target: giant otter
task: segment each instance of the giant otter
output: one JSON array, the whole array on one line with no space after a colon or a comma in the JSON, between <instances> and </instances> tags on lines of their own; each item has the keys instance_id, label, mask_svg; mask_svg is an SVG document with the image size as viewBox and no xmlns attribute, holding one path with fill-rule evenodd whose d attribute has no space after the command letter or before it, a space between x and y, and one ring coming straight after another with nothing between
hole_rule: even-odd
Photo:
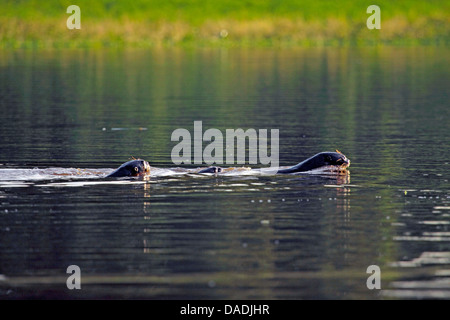
<instances>
[{"instance_id":1,"label":"giant otter","mask_svg":"<svg viewBox=\"0 0 450 320\"><path fill-rule=\"evenodd\" d=\"M109 177L121 177L138 176L142 176L150 173L150 166L148 162L144 160L140 159L134 159L123 164L117 169L108 175L106 176Z\"/></svg>"},{"instance_id":2,"label":"giant otter","mask_svg":"<svg viewBox=\"0 0 450 320\"><path fill-rule=\"evenodd\" d=\"M336 150L336 152L321 152L305 160L294 166L283 169L279 169L277 173L284 174L290 174L311 171L317 169L322 169L340 172L350 166L350 160L343 154L340 151ZM150 173L150 166L147 161L140 159L134 159L123 164L117 169L106 177L121 177L142 176ZM196 173L219 173L224 170L220 167L212 166L199 171Z\"/></svg>"},{"instance_id":3,"label":"giant otter","mask_svg":"<svg viewBox=\"0 0 450 320\"><path fill-rule=\"evenodd\" d=\"M278 170L278 173L287 174L293 173L304 172L322 168L327 169L327 168L334 169L344 169L350 166L350 160L343 154L340 151L336 150L336 152L322 152L315 155L303 161L296 165L289 168L283 169Z\"/></svg>"},{"instance_id":4,"label":"giant otter","mask_svg":"<svg viewBox=\"0 0 450 320\"><path fill-rule=\"evenodd\" d=\"M318 169L324 170L318 172L320 173L324 171L336 172L340 172L350 166L350 160L343 154L340 151L336 150L336 152L322 152L315 155L305 160L294 166L287 168L278 170L277 173L284 174L288 174L306 172ZM213 166L202 170L197 173L218 173L223 171L222 168Z\"/></svg>"}]
</instances>

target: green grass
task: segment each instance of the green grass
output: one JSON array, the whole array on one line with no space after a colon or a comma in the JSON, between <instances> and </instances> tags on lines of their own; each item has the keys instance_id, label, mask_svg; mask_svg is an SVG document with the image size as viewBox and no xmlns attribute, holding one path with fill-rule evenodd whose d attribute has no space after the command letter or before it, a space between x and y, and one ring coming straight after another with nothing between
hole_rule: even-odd
<instances>
[{"instance_id":1,"label":"green grass","mask_svg":"<svg viewBox=\"0 0 450 320\"><path fill-rule=\"evenodd\" d=\"M366 21L369 16L365 10L375 1L351 0L332 1L328 0L303 1L297 0L151 0L116 1L110 0L91 1L83 0L38 1L34 0L2 0L0 4L0 47L81 47L183 45L258 46L291 45L331 45L391 43L398 44L449 44L449 20L450 1L395 1L379 0L375 2L381 9L381 30L367 30ZM72 4L77 4L81 9L81 30L67 30L66 25L67 15L66 8Z\"/></svg>"}]
</instances>

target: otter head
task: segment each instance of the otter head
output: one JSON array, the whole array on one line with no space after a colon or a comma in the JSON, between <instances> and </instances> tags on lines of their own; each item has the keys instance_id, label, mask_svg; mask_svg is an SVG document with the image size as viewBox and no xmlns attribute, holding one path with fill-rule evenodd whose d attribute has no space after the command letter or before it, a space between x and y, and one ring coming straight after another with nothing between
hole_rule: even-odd
<instances>
[{"instance_id":1,"label":"otter head","mask_svg":"<svg viewBox=\"0 0 450 320\"><path fill-rule=\"evenodd\" d=\"M350 165L350 161L347 157L337 150L334 152L321 152L293 167L294 170L288 169L288 172L301 172L315 170L317 169L322 170L330 171L342 170L346 168Z\"/></svg>"},{"instance_id":2,"label":"otter head","mask_svg":"<svg viewBox=\"0 0 450 320\"><path fill-rule=\"evenodd\" d=\"M350 166L350 160L343 154L338 150L335 151L337 152L323 152L319 155L321 156L325 166L338 166L342 169L344 169Z\"/></svg>"},{"instance_id":3,"label":"otter head","mask_svg":"<svg viewBox=\"0 0 450 320\"><path fill-rule=\"evenodd\" d=\"M108 177L129 177L142 176L150 173L150 166L148 162L144 160L140 159L136 159L127 162L123 164L117 169L107 176Z\"/></svg>"}]
</instances>

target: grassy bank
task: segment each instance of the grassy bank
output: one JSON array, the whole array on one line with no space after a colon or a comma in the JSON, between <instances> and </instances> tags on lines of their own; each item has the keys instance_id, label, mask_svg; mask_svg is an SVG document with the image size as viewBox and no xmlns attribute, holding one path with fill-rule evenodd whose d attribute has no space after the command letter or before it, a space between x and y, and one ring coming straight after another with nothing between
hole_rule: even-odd
<instances>
[{"instance_id":1,"label":"grassy bank","mask_svg":"<svg viewBox=\"0 0 450 320\"><path fill-rule=\"evenodd\" d=\"M375 1L348 0L334 1L325 0L313 1L287 0L283 1L243 0L181 0L89 1L85 0L37 1L30 0L18 1L2 0L1 4L0 23L0 46L4 48L27 47L86 47L127 46L144 47L166 45L222 45L226 46L241 45L332 45L389 43L394 44L449 44L450 6L448 1L392 1L380 0L375 2L381 9L381 30L369 30L366 26L366 20L370 16L365 9ZM69 30L66 26L66 21L70 15L65 12L70 4L77 4L81 9L81 30Z\"/></svg>"}]
</instances>

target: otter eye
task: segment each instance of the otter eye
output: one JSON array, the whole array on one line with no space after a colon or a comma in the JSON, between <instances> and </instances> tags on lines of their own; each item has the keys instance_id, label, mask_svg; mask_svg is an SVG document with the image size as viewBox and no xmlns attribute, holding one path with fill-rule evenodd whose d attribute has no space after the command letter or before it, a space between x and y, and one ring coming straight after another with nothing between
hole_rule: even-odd
<instances>
[{"instance_id":1,"label":"otter eye","mask_svg":"<svg viewBox=\"0 0 450 320\"><path fill-rule=\"evenodd\" d=\"M137 173L139 171L138 167L134 167L134 169Z\"/></svg>"}]
</instances>

